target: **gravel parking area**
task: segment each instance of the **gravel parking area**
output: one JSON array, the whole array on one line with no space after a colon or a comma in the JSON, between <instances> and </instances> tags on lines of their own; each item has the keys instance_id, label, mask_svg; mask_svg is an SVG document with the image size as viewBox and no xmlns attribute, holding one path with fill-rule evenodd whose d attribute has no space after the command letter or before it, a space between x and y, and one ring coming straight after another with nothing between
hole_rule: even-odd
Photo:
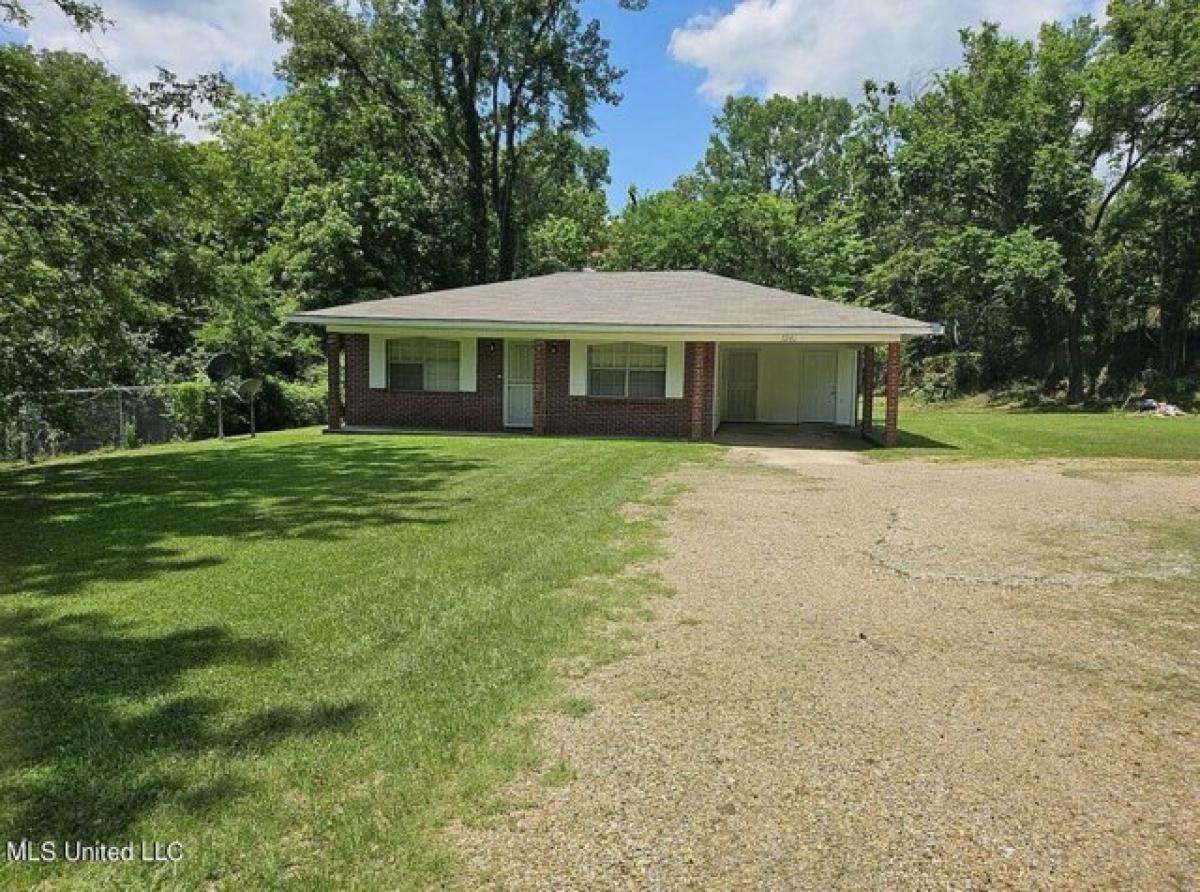
<instances>
[{"instance_id":1,"label":"gravel parking area","mask_svg":"<svg viewBox=\"0 0 1200 892\"><path fill-rule=\"evenodd\" d=\"M518 889L1199 888L1200 862L1200 468L1070 462L1001 465L885 464L765 449L735 449L717 466L684 470L676 481L688 488L666 517L667 556L653 568L675 592L653 602L654 617L639 626L633 654L572 682L568 692L581 707L542 716L539 736L548 764L505 790L508 811L448 830L464 864L464 885Z\"/></svg>"}]
</instances>

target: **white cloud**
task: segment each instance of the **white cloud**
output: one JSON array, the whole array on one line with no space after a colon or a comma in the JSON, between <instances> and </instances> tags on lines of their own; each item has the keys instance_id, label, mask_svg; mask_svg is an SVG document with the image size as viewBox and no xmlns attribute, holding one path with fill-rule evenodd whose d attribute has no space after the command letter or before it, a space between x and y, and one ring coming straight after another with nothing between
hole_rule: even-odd
<instances>
[{"instance_id":1,"label":"white cloud","mask_svg":"<svg viewBox=\"0 0 1200 892\"><path fill-rule=\"evenodd\" d=\"M106 17L113 22L106 30L83 34L51 4L36 1L28 5L34 18L25 35L29 43L37 48L75 50L100 59L130 84L145 85L155 78L159 67L167 68L185 79L206 72L222 71L246 88L257 91L271 87L273 66L281 48L271 37L270 10L279 0L206 0L197 3L186 0L100 0Z\"/></svg>"},{"instance_id":2,"label":"white cloud","mask_svg":"<svg viewBox=\"0 0 1200 892\"><path fill-rule=\"evenodd\" d=\"M1004 32L1024 37L1034 36L1043 21L1067 18L1087 8L1103 10L1104 0L1017 0L737 0L730 10L694 17L672 33L669 50L674 59L706 70L701 92L716 101L733 93L753 92L794 94L809 91L857 98L864 79L893 80L902 86L918 84L932 72L954 64L960 57L958 30L987 20L1000 22Z\"/></svg>"}]
</instances>

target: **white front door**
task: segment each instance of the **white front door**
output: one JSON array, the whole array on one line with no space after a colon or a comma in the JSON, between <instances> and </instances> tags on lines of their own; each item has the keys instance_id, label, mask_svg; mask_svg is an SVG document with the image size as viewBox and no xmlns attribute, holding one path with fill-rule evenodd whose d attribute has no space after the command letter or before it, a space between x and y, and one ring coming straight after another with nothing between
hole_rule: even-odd
<instances>
[{"instance_id":1,"label":"white front door","mask_svg":"<svg viewBox=\"0 0 1200 892\"><path fill-rule=\"evenodd\" d=\"M813 422L836 423L837 399L837 377L838 357L836 351L806 351L802 354L800 392L800 404L799 421L804 422Z\"/></svg>"},{"instance_id":2,"label":"white front door","mask_svg":"<svg viewBox=\"0 0 1200 892\"><path fill-rule=\"evenodd\" d=\"M725 420L751 422L757 419L758 371L758 355L756 351L744 350L730 350L724 357L726 392L726 401Z\"/></svg>"},{"instance_id":3,"label":"white front door","mask_svg":"<svg viewBox=\"0 0 1200 892\"><path fill-rule=\"evenodd\" d=\"M504 404L505 426L515 428L531 428L533 419L533 341L505 340L504 345L505 354L504 373Z\"/></svg>"}]
</instances>

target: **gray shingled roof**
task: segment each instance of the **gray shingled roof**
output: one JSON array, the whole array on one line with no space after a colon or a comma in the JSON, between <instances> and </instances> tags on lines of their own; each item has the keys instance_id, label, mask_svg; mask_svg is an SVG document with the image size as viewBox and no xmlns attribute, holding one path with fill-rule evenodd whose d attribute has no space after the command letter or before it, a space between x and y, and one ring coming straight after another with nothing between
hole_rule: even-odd
<instances>
[{"instance_id":1,"label":"gray shingled roof","mask_svg":"<svg viewBox=\"0 0 1200 892\"><path fill-rule=\"evenodd\" d=\"M320 324L356 324L371 325L417 323L465 327L470 325L531 327L578 326L615 329L636 328L794 331L800 333L828 330L915 335L939 333L938 325L701 272L582 272L564 273L351 304L294 314L292 321Z\"/></svg>"}]
</instances>

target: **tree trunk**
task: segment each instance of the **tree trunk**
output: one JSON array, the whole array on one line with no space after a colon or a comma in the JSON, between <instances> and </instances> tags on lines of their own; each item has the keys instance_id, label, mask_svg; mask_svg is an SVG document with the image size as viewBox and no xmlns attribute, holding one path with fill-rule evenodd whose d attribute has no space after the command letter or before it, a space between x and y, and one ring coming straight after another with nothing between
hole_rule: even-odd
<instances>
[{"instance_id":1,"label":"tree trunk","mask_svg":"<svg viewBox=\"0 0 1200 892\"><path fill-rule=\"evenodd\" d=\"M515 228L513 224L511 211L506 212L500 222L498 267L497 274L499 280L509 280L513 278L515 273L516 247Z\"/></svg>"},{"instance_id":2,"label":"tree trunk","mask_svg":"<svg viewBox=\"0 0 1200 892\"><path fill-rule=\"evenodd\" d=\"M476 284L491 282L490 257L490 215L486 161L486 150L477 102L477 69L470 66L468 59L459 52L453 52L449 58L454 89L453 100L443 97L446 115L453 116L456 104L458 121L451 124L452 129L461 126L461 141L467 161L467 202L468 206L472 273Z\"/></svg>"},{"instance_id":3,"label":"tree trunk","mask_svg":"<svg viewBox=\"0 0 1200 892\"><path fill-rule=\"evenodd\" d=\"M1080 403L1084 397L1084 364L1082 342L1083 335L1084 309L1086 298L1086 286L1077 284L1068 327L1068 378L1067 399L1068 403Z\"/></svg>"},{"instance_id":4,"label":"tree trunk","mask_svg":"<svg viewBox=\"0 0 1200 892\"><path fill-rule=\"evenodd\" d=\"M518 176L518 160L511 145L506 148L507 161L507 172L497 203L497 210L499 234L498 255L498 279L509 280L514 277L517 246L516 217L513 198L515 182Z\"/></svg>"},{"instance_id":5,"label":"tree trunk","mask_svg":"<svg viewBox=\"0 0 1200 892\"><path fill-rule=\"evenodd\" d=\"M480 128L480 122L473 95L461 79L458 94L463 131L463 140L468 168L467 195L471 245L471 266L476 285L490 282L490 222L484 140Z\"/></svg>"},{"instance_id":6,"label":"tree trunk","mask_svg":"<svg viewBox=\"0 0 1200 892\"><path fill-rule=\"evenodd\" d=\"M1185 374L1188 362L1187 349L1189 337L1189 312L1190 294L1183 291L1184 286L1182 277L1173 294L1160 308L1159 352L1161 369L1166 375L1175 376Z\"/></svg>"},{"instance_id":7,"label":"tree trunk","mask_svg":"<svg viewBox=\"0 0 1200 892\"><path fill-rule=\"evenodd\" d=\"M1200 226L1194 226L1195 236L1187 241L1185 250L1181 252L1182 262L1174 277L1174 282L1164 290L1160 304L1160 360L1163 373L1173 376L1186 374L1189 357L1187 353L1192 306L1200 286L1200 231Z\"/></svg>"},{"instance_id":8,"label":"tree trunk","mask_svg":"<svg viewBox=\"0 0 1200 892\"><path fill-rule=\"evenodd\" d=\"M472 273L476 284L482 284L490 281L490 237L489 204L487 197L483 160L482 143L476 146L471 145L472 141L468 135L468 171L467 198L470 229Z\"/></svg>"}]
</instances>

